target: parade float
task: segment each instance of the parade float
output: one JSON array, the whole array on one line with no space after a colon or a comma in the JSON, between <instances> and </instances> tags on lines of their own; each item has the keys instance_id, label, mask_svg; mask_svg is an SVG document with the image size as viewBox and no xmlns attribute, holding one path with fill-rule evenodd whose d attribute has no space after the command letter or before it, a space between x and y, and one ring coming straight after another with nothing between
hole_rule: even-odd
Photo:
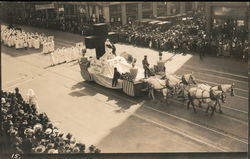
<instances>
[{"instance_id":1,"label":"parade float","mask_svg":"<svg viewBox=\"0 0 250 159\"><path fill-rule=\"evenodd\" d=\"M115 47L114 43L117 41L114 33L108 33L108 29L106 24L102 23L100 24L95 24L93 27L94 32L94 36L90 36L85 38L86 53L82 58L79 63L81 70L81 75L85 81L93 81L102 86L112 89L120 89L126 94L133 97L140 96L144 92L148 85L142 81L144 74L144 69L138 68L133 64L137 61L128 53L124 53L121 55L116 55L115 51ZM115 67L120 74L116 85L112 85L114 78L114 73Z\"/></svg>"}]
</instances>

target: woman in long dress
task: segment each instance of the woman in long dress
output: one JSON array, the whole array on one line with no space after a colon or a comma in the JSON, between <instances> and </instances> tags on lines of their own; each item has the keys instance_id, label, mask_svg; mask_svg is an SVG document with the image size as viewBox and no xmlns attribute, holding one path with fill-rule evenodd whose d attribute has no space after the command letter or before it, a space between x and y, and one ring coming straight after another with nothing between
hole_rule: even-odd
<instances>
[{"instance_id":1,"label":"woman in long dress","mask_svg":"<svg viewBox=\"0 0 250 159\"><path fill-rule=\"evenodd\" d=\"M29 89L27 94L26 97L26 102L29 104L30 108L33 104L35 107L37 111L39 108L37 100L37 97L33 89Z\"/></svg>"}]
</instances>

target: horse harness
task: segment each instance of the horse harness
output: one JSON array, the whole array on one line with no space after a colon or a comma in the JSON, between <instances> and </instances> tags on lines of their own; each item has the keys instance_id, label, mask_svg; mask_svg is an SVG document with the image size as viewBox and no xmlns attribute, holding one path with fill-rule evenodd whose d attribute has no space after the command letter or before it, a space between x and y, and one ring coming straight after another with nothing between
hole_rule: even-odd
<instances>
[{"instance_id":1,"label":"horse harness","mask_svg":"<svg viewBox=\"0 0 250 159\"><path fill-rule=\"evenodd\" d=\"M223 94L224 92L222 88L222 85L219 85L218 88L218 90L222 91Z\"/></svg>"},{"instance_id":2,"label":"horse harness","mask_svg":"<svg viewBox=\"0 0 250 159\"><path fill-rule=\"evenodd\" d=\"M205 103L204 99L205 99L203 96L203 95L205 91L206 90L202 90L202 94L201 98L203 103ZM207 99L207 98L206 97L206 99Z\"/></svg>"}]
</instances>

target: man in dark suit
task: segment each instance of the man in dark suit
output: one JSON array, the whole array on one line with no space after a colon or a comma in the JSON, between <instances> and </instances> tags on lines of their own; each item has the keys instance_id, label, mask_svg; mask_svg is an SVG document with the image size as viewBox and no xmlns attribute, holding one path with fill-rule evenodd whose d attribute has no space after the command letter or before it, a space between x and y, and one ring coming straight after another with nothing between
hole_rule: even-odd
<instances>
[{"instance_id":1,"label":"man in dark suit","mask_svg":"<svg viewBox=\"0 0 250 159\"><path fill-rule=\"evenodd\" d=\"M142 62L144 70L144 74L145 78L148 78L149 76L149 72L150 72L149 68L149 64L147 58L147 57L145 54L143 61Z\"/></svg>"},{"instance_id":2,"label":"man in dark suit","mask_svg":"<svg viewBox=\"0 0 250 159\"><path fill-rule=\"evenodd\" d=\"M112 81L112 87L116 87L118 83L118 79L122 76L121 75L118 71L116 67L114 69L114 73Z\"/></svg>"}]
</instances>

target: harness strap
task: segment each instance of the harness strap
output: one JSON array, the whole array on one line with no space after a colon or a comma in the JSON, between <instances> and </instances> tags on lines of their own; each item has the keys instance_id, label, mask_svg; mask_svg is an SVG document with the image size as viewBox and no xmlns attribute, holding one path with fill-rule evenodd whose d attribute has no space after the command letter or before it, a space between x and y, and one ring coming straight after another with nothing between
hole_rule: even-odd
<instances>
[{"instance_id":1,"label":"harness strap","mask_svg":"<svg viewBox=\"0 0 250 159\"><path fill-rule=\"evenodd\" d=\"M201 98L203 103L205 103L203 95L205 91L204 89L202 92L202 97Z\"/></svg>"},{"instance_id":2,"label":"harness strap","mask_svg":"<svg viewBox=\"0 0 250 159\"><path fill-rule=\"evenodd\" d=\"M223 94L224 92L222 89L222 85L219 85L218 88L218 90L222 91Z\"/></svg>"}]
</instances>

